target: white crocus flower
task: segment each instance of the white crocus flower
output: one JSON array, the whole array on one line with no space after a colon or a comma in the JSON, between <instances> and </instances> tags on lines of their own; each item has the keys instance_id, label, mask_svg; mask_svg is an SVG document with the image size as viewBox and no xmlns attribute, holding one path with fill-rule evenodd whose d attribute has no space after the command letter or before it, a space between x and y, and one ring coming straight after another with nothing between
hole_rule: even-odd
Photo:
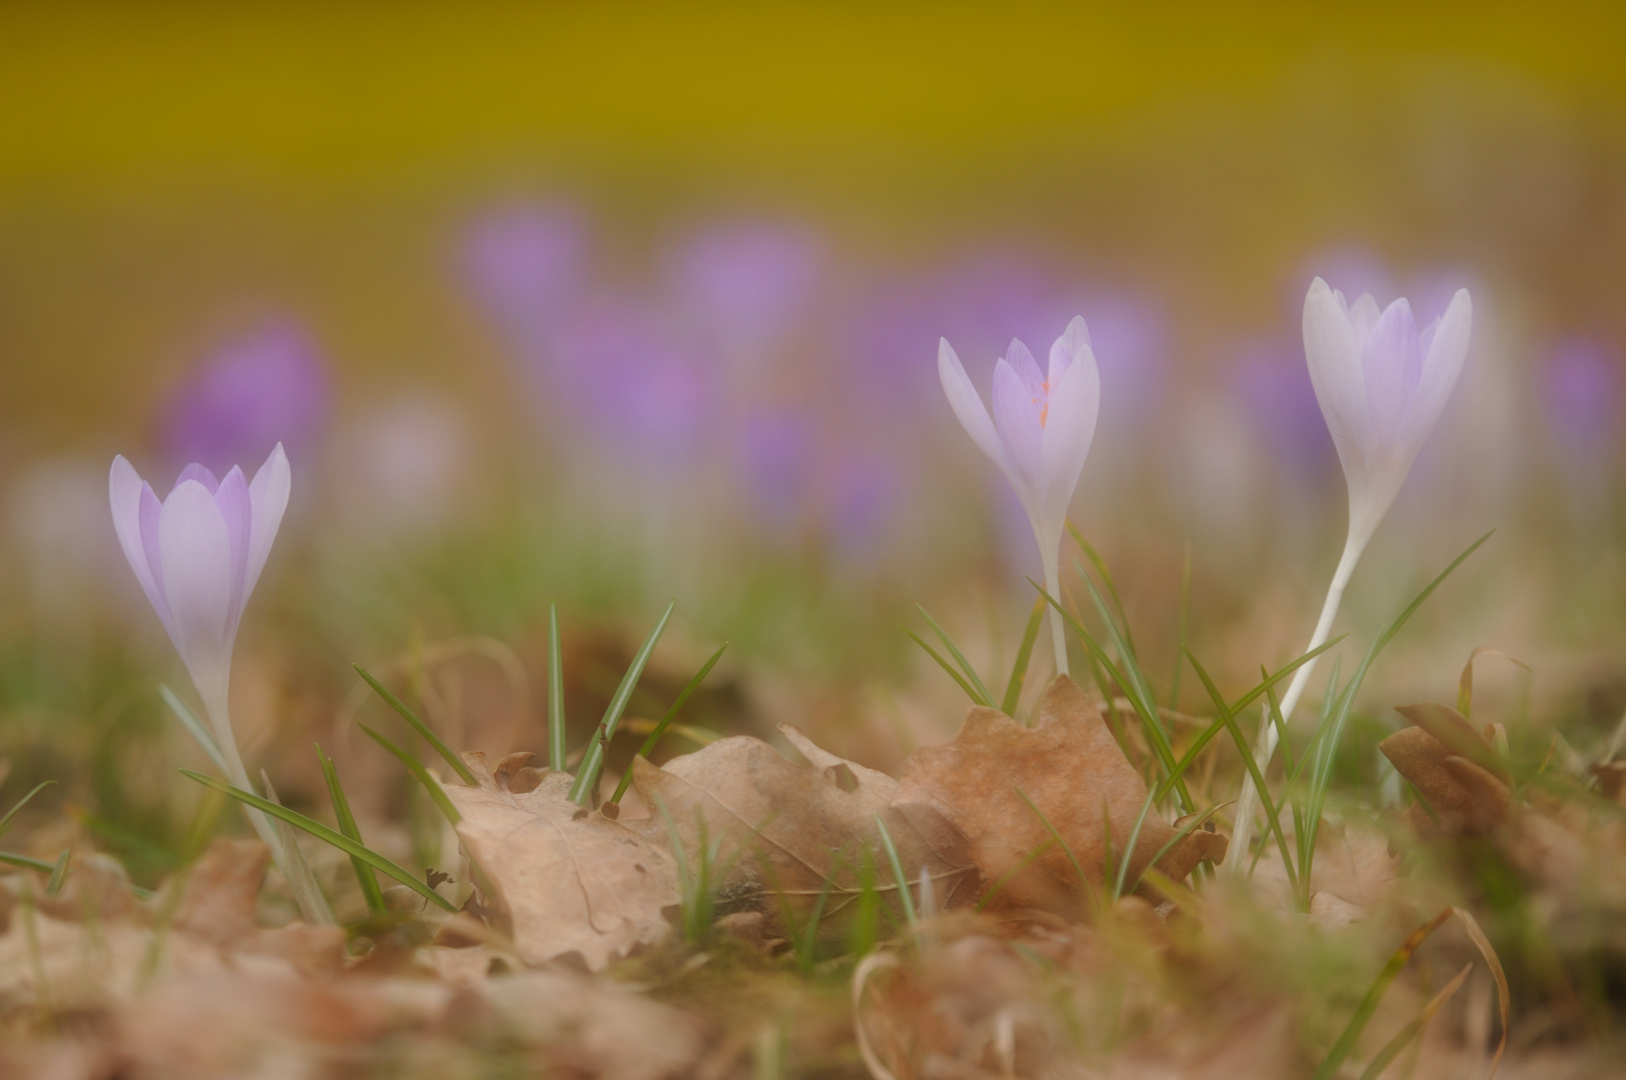
<instances>
[{"instance_id":1,"label":"white crocus flower","mask_svg":"<svg viewBox=\"0 0 1626 1080\"><path fill-rule=\"evenodd\" d=\"M1076 316L1050 349L1047 371L1042 371L1026 346L1016 339L994 368L991 415L947 340L941 339L938 364L940 379L953 410L972 439L1008 478L1024 507L1039 546L1047 591L1059 599L1059 555L1069 504L1091 444L1099 410L1100 392L1099 376L1084 319ZM1057 671L1067 673L1065 639L1060 614L1052 607L1050 617Z\"/></svg>"},{"instance_id":2,"label":"white crocus flower","mask_svg":"<svg viewBox=\"0 0 1626 1080\"><path fill-rule=\"evenodd\" d=\"M250 483L236 466L221 481L200 464L184 468L169 496L162 501L122 455L115 457L110 473L110 500L115 531L133 571L180 655L201 698L233 784L246 791L253 791L235 742L228 709L229 685L233 646L243 610L265 564L291 492L288 461L280 442ZM249 817L274 853L280 854L281 846L264 817L256 810Z\"/></svg>"},{"instance_id":3,"label":"white crocus flower","mask_svg":"<svg viewBox=\"0 0 1626 1080\"><path fill-rule=\"evenodd\" d=\"M1352 305L1318 276L1311 285L1305 302L1303 329L1307 361L1314 388L1344 469L1349 495L1349 526L1345 547L1306 653L1320 647L1327 640L1344 590L1361 555L1398 492L1457 381L1467 353L1473 317L1468 290L1459 288L1443 315L1418 331L1409 302L1400 298L1381 311L1371 295L1363 295ZM1247 859L1258 796L1250 776L1245 780L1237 808L1236 827L1225 862L1234 869ZM1298 668L1281 703L1282 718L1289 720L1315 665L1314 659ZM1272 757L1279 735L1266 714L1255 752L1261 773Z\"/></svg>"}]
</instances>

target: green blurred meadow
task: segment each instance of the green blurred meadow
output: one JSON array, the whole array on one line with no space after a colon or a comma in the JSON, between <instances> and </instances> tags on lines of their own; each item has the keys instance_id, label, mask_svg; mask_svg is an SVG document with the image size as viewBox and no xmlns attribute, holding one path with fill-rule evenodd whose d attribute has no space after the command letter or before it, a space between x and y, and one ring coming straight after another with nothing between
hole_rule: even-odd
<instances>
[{"instance_id":1,"label":"green blurred meadow","mask_svg":"<svg viewBox=\"0 0 1626 1080\"><path fill-rule=\"evenodd\" d=\"M1080 311L1090 320L1103 372L1103 417L1072 515L1106 559L1159 686L1174 680L1187 552L1191 649L1231 688L1297 654L1344 530L1344 484L1304 374L1299 311L1311 276L1438 315L1448 285L1474 292L1474 345L1453 401L1360 571L1340 619L1352 654L1451 557L1488 529L1498 533L1411 624L1370 678L1344 768L1378 799L1377 739L1400 724L1388 705L1450 694L1472 647L1495 646L1535 668L1484 666L1481 699L1529 746L1602 744L1625 706L1620 418L1626 403L1626 85L1621 14L1610 5L1441 4L1332 9L1299 5L262 5L9 5L0 11L0 488L0 805L53 778L12 840L44 858L71 840L116 852L147 886L188 857L201 797L174 772L202 761L156 696L187 679L119 554L106 509L106 467L121 452L163 493L191 447L255 467L278 437L290 442L294 499L238 642L233 707L247 755L270 770L291 806L325 799L309 743L329 748L377 845L406 857L406 779L350 726L365 702L352 661L407 681L462 744L497 754L545 743L547 601L559 600L573 731L585 739L629 655L669 597L679 610L631 714L652 718L722 640L731 651L684 720L702 729L764 733L791 719L839 752L884 768L956 729L964 698L904 635L922 603L989 672L1007 669L1031 601L1032 541L995 472L961 433L935 384L936 339L949 336L981 389L1010 336L1041 350ZM195 389L246 348L269 373L225 404Z\"/></svg>"}]
</instances>

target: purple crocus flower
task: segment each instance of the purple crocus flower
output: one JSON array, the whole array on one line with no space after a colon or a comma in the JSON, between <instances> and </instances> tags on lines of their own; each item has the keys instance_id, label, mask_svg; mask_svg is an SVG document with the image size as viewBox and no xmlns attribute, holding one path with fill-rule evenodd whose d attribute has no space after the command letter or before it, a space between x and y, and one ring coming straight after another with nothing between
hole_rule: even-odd
<instances>
[{"instance_id":1,"label":"purple crocus flower","mask_svg":"<svg viewBox=\"0 0 1626 1080\"><path fill-rule=\"evenodd\" d=\"M521 204L495 210L477 220L468 231L464 254L467 277L478 299L496 315L511 332L536 333L576 293L588 244L588 230L580 215L570 207Z\"/></svg>"},{"instance_id":2,"label":"purple crocus flower","mask_svg":"<svg viewBox=\"0 0 1626 1080\"><path fill-rule=\"evenodd\" d=\"M753 345L782 334L805 301L817 279L823 254L818 239L809 229L793 224L738 222L713 225L688 239L673 254L671 271L678 293L729 338Z\"/></svg>"},{"instance_id":3,"label":"purple crocus flower","mask_svg":"<svg viewBox=\"0 0 1626 1080\"><path fill-rule=\"evenodd\" d=\"M236 461L257 459L278 443L307 449L317 441L327 416L329 387L325 365L309 337L292 323L278 323L223 347L175 391L162 413L160 442L170 462L197 462L219 470Z\"/></svg>"},{"instance_id":4,"label":"purple crocus flower","mask_svg":"<svg viewBox=\"0 0 1626 1080\"><path fill-rule=\"evenodd\" d=\"M1618 358L1603 344L1594 340L1576 339L1563 342L1553 350L1541 372L1544 410L1552 435L1568 466L1594 472L1606 463L1614 448L1620 416L1622 374Z\"/></svg>"}]
</instances>

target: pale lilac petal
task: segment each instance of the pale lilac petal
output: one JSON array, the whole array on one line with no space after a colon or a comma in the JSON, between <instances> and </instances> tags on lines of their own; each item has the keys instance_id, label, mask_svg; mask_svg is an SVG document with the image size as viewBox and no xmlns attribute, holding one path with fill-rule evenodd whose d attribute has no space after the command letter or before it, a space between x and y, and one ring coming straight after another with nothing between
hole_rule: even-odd
<instances>
[{"instance_id":1,"label":"pale lilac petal","mask_svg":"<svg viewBox=\"0 0 1626 1080\"><path fill-rule=\"evenodd\" d=\"M1048 379L1052 392L1081 351L1091 348L1089 332L1083 316L1074 316L1062 335L1053 343L1049 356Z\"/></svg>"},{"instance_id":2,"label":"pale lilac petal","mask_svg":"<svg viewBox=\"0 0 1626 1080\"><path fill-rule=\"evenodd\" d=\"M165 602L161 615L173 639L173 623L169 610L162 565L160 531L162 504L149 484L143 483L140 495L139 523L142 546L148 563L149 572Z\"/></svg>"},{"instance_id":3,"label":"pale lilac petal","mask_svg":"<svg viewBox=\"0 0 1626 1080\"><path fill-rule=\"evenodd\" d=\"M1042 402L1046 395L1045 378L1032 354L1021 340L1013 339L1008 347L1005 361L1012 367L1031 397L1038 402Z\"/></svg>"},{"instance_id":4,"label":"pale lilac petal","mask_svg":"<svg viewBox=\"0 0 1626 1080\"><path fill-rule=\"evenodd\" d=\"M1040 405L1030 393L1021 376L1007 361L1001 360L996 364L992 392L993 414L996 428L1015 472L1020 479L1018 487L1025 500L1037 494L1041 468L1043 431Z\"/></svg>"},{"instance_id":5,"label":"pale lilac petal","mask_svg":"<svg viewBox=\"0 0 1626 1080\"><path fill-rule=\"evenodd\" d=\"M1398 299L1386 309L1361 345L1361 363L1367 398L1367 420L1372 429L1372 442L1380 446L1391 446L1401 436L1414 397L1422 365L1417 331L1409 304L1405 299Z\"/></svg>"},{"instance_id":6,"label":"pale lilac petal","mask_svg":"<svg viewBox=\"0 0 1626 1080\"><path fill-rule=\"evenodd\" d=\"M1341 298L1319 276L1312 284L1305 300L1303 330L1307 363L1316 395L1347 477L1355 477L1364 466L1367 398L1361 366L1359 345Z\"/></svg>"},{"instance_id":7,"label":"pale lilac petal","mask_svg":"<svg viewBox=\"0 0 1626 1080\"><path fill-rule=\"evenodd\" d=\"M266 562L288 502L291 485L290 467L283 447L279 441L248 487L251 512L248 548L241 593L241 605L245 605L255 586Z\"/></svg>"},{"instance_id":8,"label":"pale lilac petal","mask_svg":"<svg viewBox=\"0 0 1626 1080\"><path fill-rule=\"evenodd\" d=\"M1365 342L1382 315L1382 310L1370 294L1362 294L1353 305L1346 305L1347 314L1357 342ZM1343 295L1339 293L1341 302Z\"/></svg>"},{"instance_id":9,"label":"pale lilac petal","mask_svg":"<svg viewBox=\"0 0 1626 1080\"><path fill-rule=\"evenodd\" d=\"M215 493L219 486L219 482L211 471L201 464L193 462L183 469L177 478L175 487L189 480L195 481L203 485L211 495Z\"/></svg>"},{"instance_id":10,"label":"pale lilac petal","mask_svg":"<svg viewBox=\"0 0 1626 1080\"><path fill-rule=\"evenodd\" d=\"M1422 369L1408 426L1420 441L1436 422L1461 372L1469 346L1472 321L1472 307L1470 295L1466 289L1459 289L1441 319L1433 326L1426 342L1420 341L1423 352Z\"/></svg>"},{"instance_id":11,"label":"pale lilac petal","mask_svg":"<svg viewBox=\"0 0 1626 1080\"><path fill-rule=\"evenodd\" d=\"M1057 531L1063 523L1094 435L1100 405L1100 379L1092 350L1086 345L1060 380L1052 389L1042 443L1041 501L1046 527Z\"/></svg>"},{"instance_id":12,"label":"pale lilac petal","mask_svg":"<svg viewBox=\"0 0 1626 1080\"><path fill-rule=\"evenodd\" d=\"M945 339L940 339L938 368L941 382L952 409L975 444L1008 475L1012 475L1010 464L993 422L980 396L971 382L954 350Z\"/></svg>"},{"instance_id":13,"label":"pale lilac petal","mask_svg":"<svg viewBox=\"0 0 1626 1080\"><path fill-rule=\"evenodd\" d=\"M168 606L164 597L160 579L155 576L154 567L144 546L142 532L142 502L144 492L156 500L135 469L123 456L119 455L114 460L110 474L110 499L113 524L121 547L141 587L167 630L170 626Z\"/></svg>"},{"instance_id":14,"label":"pale lilac petal","mask_svg":"<svg viewBox=\"0 0 1626 1080\"><path fill-rule=\"evenodd\" d=\"M246 571L251 527L251 504L248 484L240 468L234 465L213 495L226 523L231 553L231 578L233 585L229 624L229 632L234 634L245 600Z\"/></svg>"},{"instance_id":15,"label":"pale lilac petal","mask_svg":"<svg viewBox=\"0 0 1626 1080\"><path fill-rule=\"evenodd\" d=\"M229 672L230 644L227 633L232 591L230 541L225 520L215 500L202 483L190 480L181 483L164 503L160 525L161 554L167 596L173 617L176 646L205 699L224 689Z\"/></svg>"}]
</instances>

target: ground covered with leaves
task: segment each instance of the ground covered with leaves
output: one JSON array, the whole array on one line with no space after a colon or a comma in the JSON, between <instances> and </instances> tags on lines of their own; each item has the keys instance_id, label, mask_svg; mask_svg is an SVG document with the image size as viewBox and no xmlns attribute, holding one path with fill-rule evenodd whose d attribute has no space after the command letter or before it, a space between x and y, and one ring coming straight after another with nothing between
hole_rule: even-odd
<instances>
[{"instance_id":1,"label":"ground covered with leaves","mask_svg":"<svg viewBox=\"0 0 1626 1080\"><path fill-rule=\"evenodd\" d=\"M83 852L56 864L17 855L0 882L0 1074L70 1078L280 1076L987 1077L1601 1076L1616 1074L1618 992L1626 972L1626 767L1606 744L1588 759L1554 738L1537 761L1514 756L1504 731L1470 721L1471 699L1401 708L1409 725L1380 744L1415 799L1382 815L1333 800L1330 812L1273 781L1291 815L1276 811L1250 873L1223 872L1225 804L1210 797L1238 767L1236 703L1220 699L1215 718L1169 716L1167 729L1130 727L1134 711L1060 676L1018 717L974 705L952 742L917 748L895 777L833 754L784 724L785 754L756 736L732 735L658 765L636 757L624 794L578 796L576 774L543 767L537 754L461 755L438 776L421 769L464 858L425 882L360 846L354 881L367 907L335 923L290 917L295 886L259 840L221 839L154 891L135 888L117 859ZM1158 780L1147 732L1161 730L1180 763ZM1285 764L1284 779L1315 757L1313 740ZM305 839L312 864L345 855Z\"/></svg>"}]
</instances>

